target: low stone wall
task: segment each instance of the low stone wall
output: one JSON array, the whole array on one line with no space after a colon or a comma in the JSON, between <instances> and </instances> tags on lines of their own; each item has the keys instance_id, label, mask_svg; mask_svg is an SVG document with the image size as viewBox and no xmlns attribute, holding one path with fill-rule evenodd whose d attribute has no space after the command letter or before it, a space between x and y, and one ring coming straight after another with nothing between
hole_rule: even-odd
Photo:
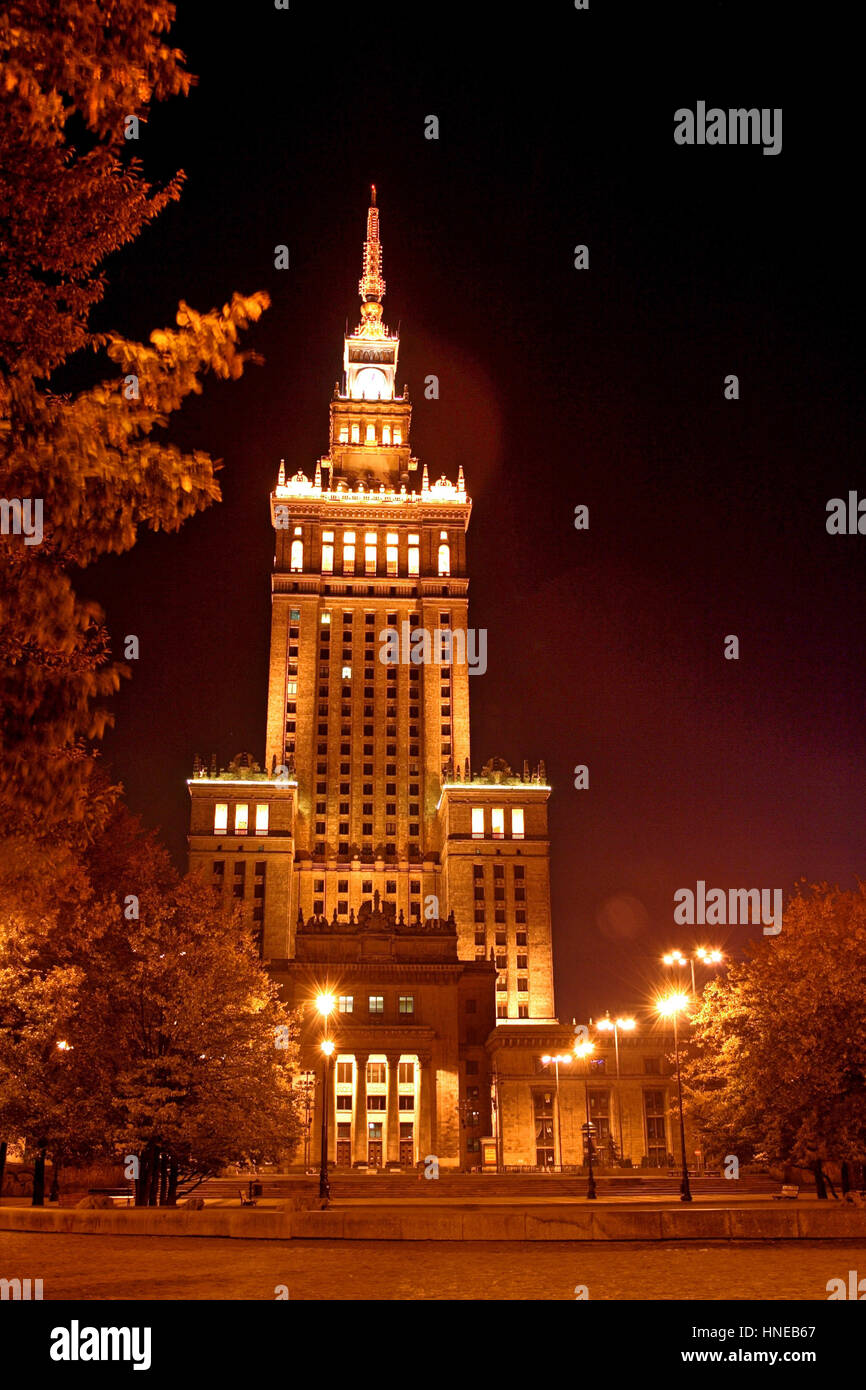
<instances>
[{"instance_id":1,"label":"low stone wall","mask_svg":"<svg viewBox=\"0 0 866 1390\"><path fill-rule=\"evenodd\" d=\"M801 1206L793 1203L779 1207L713 1208L690 1207L638 1209L607 1207L524 1207L485 1209L332 1208L327 1210L287 1211L212 1208L196 1211L177 1209L119 1209L115 1210L0 1208L0 1229L63 1234L177 1236L261 1239L500 1241L634 1241L824 1239L866 1239L866 1211L844 1206Z\"/></svg>"}]
</instances>

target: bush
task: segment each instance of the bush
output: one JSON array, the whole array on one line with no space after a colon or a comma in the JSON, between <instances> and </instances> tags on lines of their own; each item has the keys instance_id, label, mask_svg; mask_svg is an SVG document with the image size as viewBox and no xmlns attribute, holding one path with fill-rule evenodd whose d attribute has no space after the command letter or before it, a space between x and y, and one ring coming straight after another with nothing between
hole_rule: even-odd
<instances>
[{"instance_id":1,"label":"bush","mask_svg":"<svg viewBox=\"0 0 866 1390\"><path fill-rule=\"evenodd\" d=\"M87 1209L114 1209L114 1204L111 1198L107 1194L101 1193L87 1194L76 1204L78 1208Z\"/></svg>"},{"instance_id":2,"label":"bush","mask_svg":"<svg viewBox=\"0 0 866 1390\"><path fill-rule=\"evenodd\" d=\"M190 1196L184 1204L185 1208L191 1210L202 1210L205 1206L205 1202L203 1198L199 1196Z\"/></svg>"}]
</instances>

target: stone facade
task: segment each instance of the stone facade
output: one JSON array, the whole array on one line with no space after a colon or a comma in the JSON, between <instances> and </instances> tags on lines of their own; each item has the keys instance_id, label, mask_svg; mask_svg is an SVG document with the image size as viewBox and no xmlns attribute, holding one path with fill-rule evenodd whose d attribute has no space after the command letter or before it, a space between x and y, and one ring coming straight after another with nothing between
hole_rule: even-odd
<instances>
[{"instance_id":1,"label":"stone facade","mask_svg":"<svg viewBox=\"0 0 866 1390\"><path fill-rule=\"evenodd\" d=\"M594 1162L601 1168L618 1165L621 1158L632 1168L665 1167L670 1156L681 1162L678 1127L673 1109L674 1084L665 1048L658 1035L631 1034L619 1040L619 1074L615 1048L601 1040L605 1035L590 1027L595 1047L589 1059L573 1056L574 1034L562 1027L500 1024L487 1041L494 1102L494 1128L500 1165L509 1168L581 1167L585 1162L585 1124L592 1123ZM544 1056L568 1056L559 1066L541 1061Z\"/></svg>"}]
</instances>

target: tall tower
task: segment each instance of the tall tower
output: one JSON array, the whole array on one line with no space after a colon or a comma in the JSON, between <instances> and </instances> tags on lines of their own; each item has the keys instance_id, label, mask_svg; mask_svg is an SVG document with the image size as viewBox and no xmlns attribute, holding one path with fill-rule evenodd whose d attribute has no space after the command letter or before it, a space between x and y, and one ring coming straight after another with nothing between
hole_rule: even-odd
<instances>
[{"instance_id":1,"label":"tall tower","mask_svg":"<svg viewBox=\"0 0 866 1390\"><path fill-rule=\"evenodd\" d=\"M468 630L466 536L471 510L461 465L457 479L431 481L410 450L411 405L407 387L397 390L399 338L383 321L385 284L375 188L371 189L360 281L360 322L344 339L342 376L330 401L329 449L308 473L281 468L270 501L275 540L265 769L245 774L258 779L254 794L243 791L265 833L257 841L263 874L240 875L248 886L238 892L235 874L253 850L253 811L248 808L240 823L245 842L231 832L238 819L224 782L200 768L193 780L192 862L203 864L232 852L218 873L245 899L256 880L263 955L277 968L296 957L296 927L311 920L353 921L375 901L385 915L409 925L454 917L459 961L497 961L496 1016L501 1019L549 1019L554 1015L546 806L549 791L542 768L517 774L496 759L478 773L471 772L469 679L480 636Z\"/></svg>"}]
</instances>

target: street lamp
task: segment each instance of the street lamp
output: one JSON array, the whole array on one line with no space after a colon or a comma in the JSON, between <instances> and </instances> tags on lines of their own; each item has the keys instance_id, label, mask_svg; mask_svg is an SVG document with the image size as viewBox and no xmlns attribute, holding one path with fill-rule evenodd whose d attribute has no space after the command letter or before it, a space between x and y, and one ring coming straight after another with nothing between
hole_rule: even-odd
<instances>
[{"instance_id":1,"label":"street lamp","mask_svg":"<svg viewBox=\"0 0 866 1390\"><path fill-rule=\"evenodd\" d=\"M334 1051L334 1043L327 1036L319 1044L323 1057L322 1116L319 1197L329 1200L330 1190L328 1174L328 1118L331 1068L331 1061ZM327 1021L335 1006L334 996L329 992L323 992L316 995L315 1006L327 1030Z\"/></svg>"},{"instance_id":2,"label":"street lamp","mask_svg":"<svg viewBox=\"0 0 866 1390\"><path fill-rule=\"evenodd\" d=\"M586 1121L583 1127L583 1131L586 1139L588 1166L587 1200L595 1200L597 1196L592 1163L593 1155L592 1135L595 1127L591 1124L590 1115L590 1105L588 1084L589 1066L589 1059L595 1048L595 1043L590 1040L586 1040L575 1044L573 1051L575 1056L586 1060L585 1084L585 1099Z\"/></svg>"},{"instance_id":3,"label":"street lamp","mask_svg":"<svg viewBox=\"0 0 866 1390\"><path fill-rule=\"evenodd\" d=\"M679 1116L682 1162L681 1198L682 1202L692 1202L692 1197L689 1184L684 1125L682 1085L678 1044L678 1015L688 1009L690 1001L687 995L680 993L674 993L658 1001L656 1008L660 1016L673 1018L676 1066L678 1090Z\"/></svg>"},{"instance_id":4,"label":"street lamp","mask_svg":"<svg viewBox=\"0 0 866 1390\"><path fill-rule=\"evenodd\" d=\"M633 1017L621 1017L611 1020L609 1013L595 1025L600 1031L614 1031L616 1063L617 1087L617 1105L618 1127L621 1160L625 1157L624 1144L620 1082L620 1063L618 1043L619 1031L628 1032L635 1030L636 1022Z\"/></svg>"},{"instance_id":5,"label":"street lamp","mask_svg":"<svg viewBox=\"0 0 866 1390\"><path fill-rule=\"evenodd\" d=\"M557 1123L557 1135L560 1172L563 1168L563 1155L561 1135L561 1118L559 1088L559 1064L570 1064L571 1058L569 1054L559 1054L557 1055L545 1055L540 1059L544 1065L554 1064L555 1068L556 1119Z\"/></svg>"},{"instance_id":6,"label":"street lamp","mask_svg":"<svg viewBox=\"0 0 866 1390\"><path fill-rule=\"evenodd\" d=\"M322 1117L319 1192L319 1196L327 1201L330 1194L330 1190L328 1174L328 1119L331 1060L335 1049L333 1041L325 1038L320 1045L323 1057Z\"/></svg>"},{"instance_id":7,"label":"street lamp","mask_svg":"<svg viewBox=\"0 0 866 1390\"><path fill-rule=\"evenodd\" d=\"M690 964L692 989L692 995L696 997L695 963L696 959L706 966L718 965L724 961L724 954L719 950L714 948L710 949L699 947L687 958L678 948L662 956L662 963L666 966L670 967L675 965L681 968Z\"/></svg>"}]
</instances>

